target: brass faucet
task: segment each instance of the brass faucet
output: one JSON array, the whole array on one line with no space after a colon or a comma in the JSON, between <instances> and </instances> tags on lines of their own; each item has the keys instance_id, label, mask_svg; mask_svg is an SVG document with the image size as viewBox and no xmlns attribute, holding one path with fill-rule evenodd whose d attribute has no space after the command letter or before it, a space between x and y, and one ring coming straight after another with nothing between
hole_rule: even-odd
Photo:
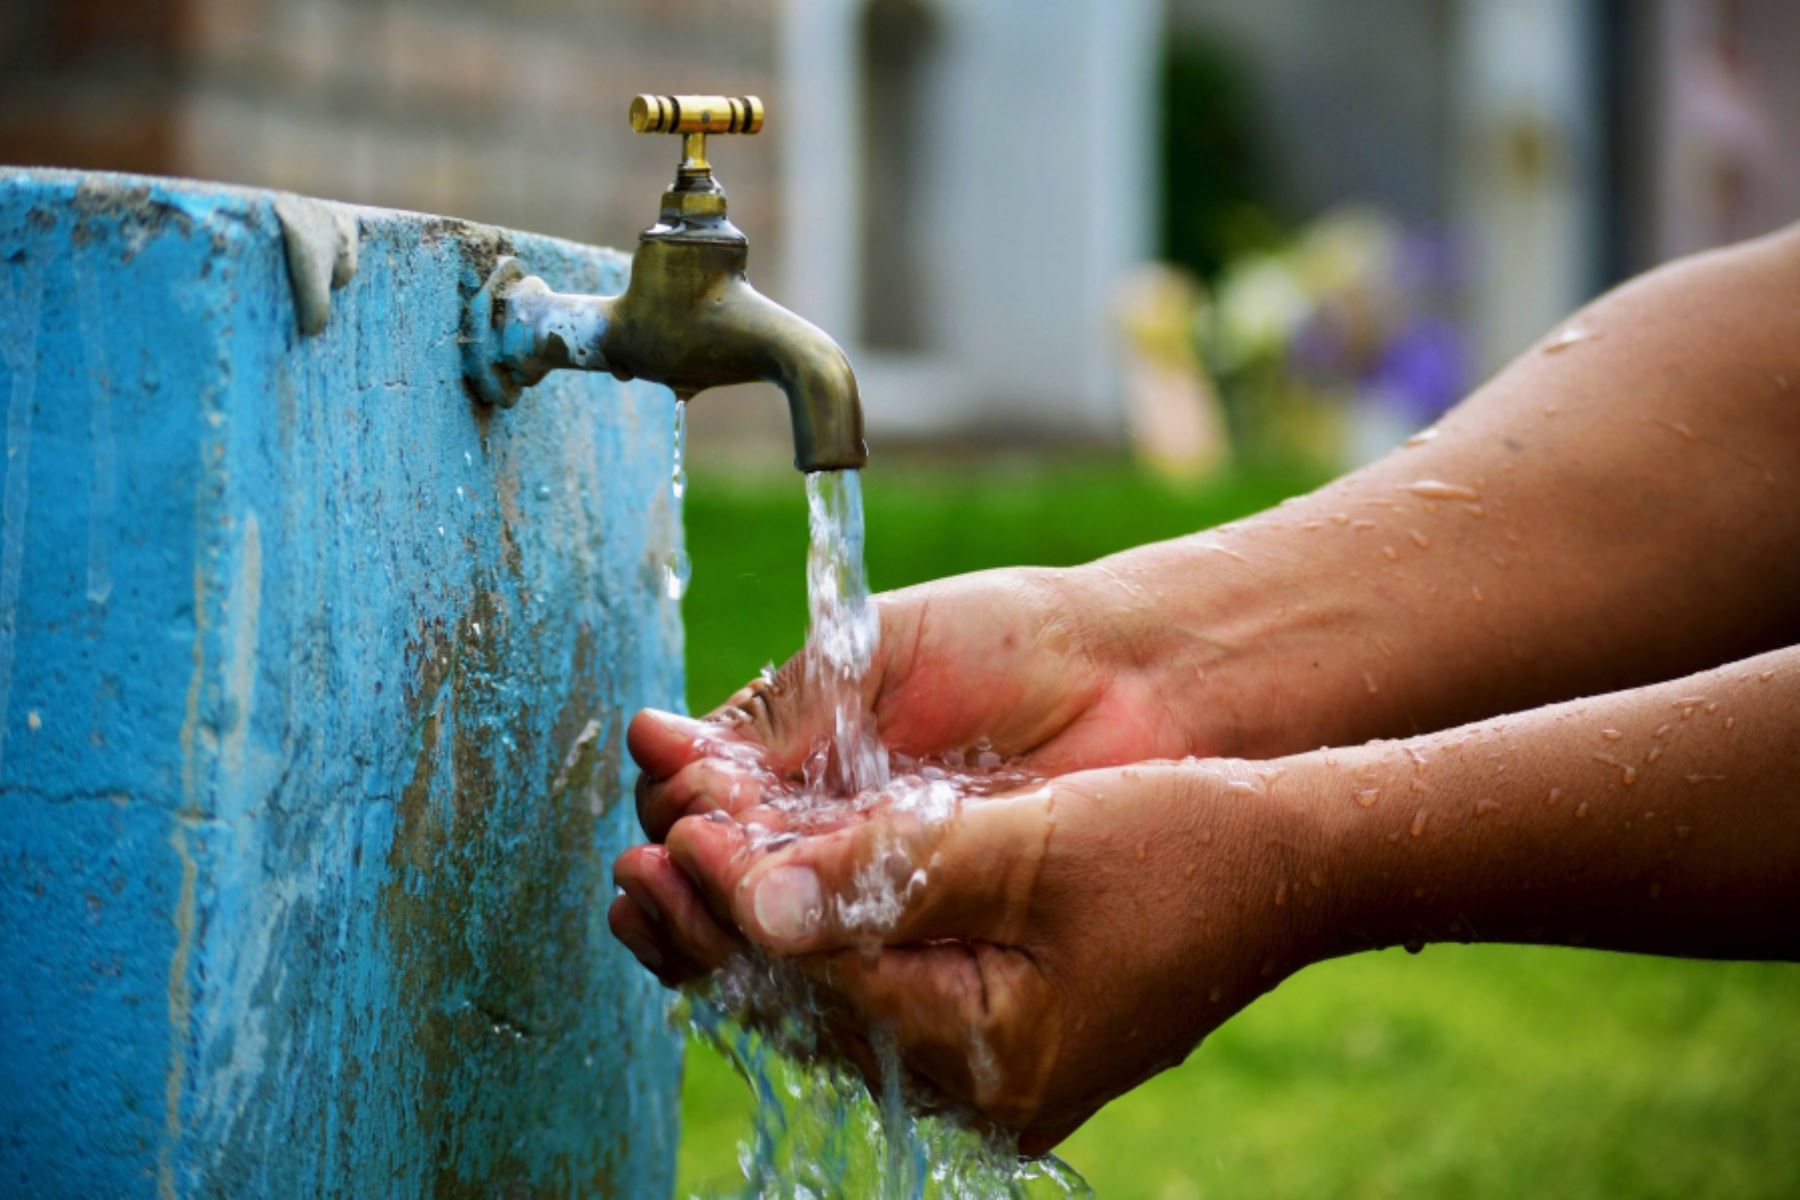
<instances>
[{"instance_id":1,"label":"brass faucet","mask_svg":"<svg viewBox=\"0 0 1800 1200\"><path fill-rule=\"evenodd\" d=\"M642 378L669 386L682 402L705 388L755 381L771 381L783 390L789 404L797 467L805 472L862 467L867 459L857 382L843 351L820 329L758 293L746 279L748 240L726 217L726 198L706 159L706 134L755 133L763 127L764 107L757 97L638 95L628 114L634 131L682 133L683 153L673 185L663 194L658 222L641 234L625 292L613 297L558 294L513 258L502 258L472 301L464 364L472 387L484 401L507 407L553 368L607 370L620 379Z\"/></svg>"}]
</instances>

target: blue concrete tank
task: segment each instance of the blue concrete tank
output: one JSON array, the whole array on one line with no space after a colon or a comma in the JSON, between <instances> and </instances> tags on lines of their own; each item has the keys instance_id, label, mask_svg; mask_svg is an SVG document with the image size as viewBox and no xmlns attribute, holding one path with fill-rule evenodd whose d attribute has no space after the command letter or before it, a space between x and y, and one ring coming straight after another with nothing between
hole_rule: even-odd
<instances>
[{"instance_id":1,"label":"blue concrete tank","mask_svg":"<svg viewBox=\"0 0 1800 1200\"><path fill-rule=\"evenodd\" d=\"M628 262L615 252L445 220L186 182L39 171L0 171L0 403L6 410L0 568L0 1193L28 1196L661 1196L671 1190L680 1048L654 984L606 934L611 859L635 831L623 724L636 707L679 703L682 630L660 573L681 532L668 481L672 398L663 388L562 371L507 410L484 409L464 392L460 347L465 303L500 253L519 253L561 290L616 293Z\"/></svg>"}]
</instances>

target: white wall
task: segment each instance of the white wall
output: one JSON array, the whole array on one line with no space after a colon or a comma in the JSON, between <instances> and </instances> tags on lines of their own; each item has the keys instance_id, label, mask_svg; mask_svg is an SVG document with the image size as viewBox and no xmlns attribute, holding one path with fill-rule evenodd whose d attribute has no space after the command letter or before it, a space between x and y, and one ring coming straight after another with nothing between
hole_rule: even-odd
<instances>
[{"instance_id":1,"label":"white wall","mask_svg":"<svg viewBox=\"0 0 1800 1200\"><path fill-rule=\"evenodd\" d=\"M1025 437L1116 434L1122 425L1108 304L1117 275L1152 252L1154 237L1153 105L1162 10L1156 0L939 0L933 5L942 35L934 64L928 176L920 181L926 289L931 301L923 354L881 355L852 344L871 430L875 435L924 436L979 429ZM784 165L788 195L783 300L835 333L859 328L859 152L881 153L879 143L858 150L858 0L786 0L782 65L791 110Z\"/></svg>"}]
</instances>

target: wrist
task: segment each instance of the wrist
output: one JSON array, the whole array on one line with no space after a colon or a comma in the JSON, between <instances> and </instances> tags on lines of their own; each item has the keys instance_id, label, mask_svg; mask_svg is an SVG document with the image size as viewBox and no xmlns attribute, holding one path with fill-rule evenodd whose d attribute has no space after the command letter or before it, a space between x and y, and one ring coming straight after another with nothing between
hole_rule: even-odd
<instances>
[{"instance_id":1,"label":"wrist","mask_svg":"<svg viewBox=\"0 0 1800 1200\"><path fill-rule=\"evenodd\" d=\"M1392 672L1391 649L1397 639L1382 634L1362 592L1322 572L1300 555L1287 555L1273 529L1261 529L1255 519L1227 534L1217 531L1131 550L1071 571L1090 603L1107 614L1105 654L1117 674L1136 678L1182 724L1191 755L1272 758L1327 744L1356 743L1389 729L1396 693L1381 695Z\"/></svg>"}]
</instances>

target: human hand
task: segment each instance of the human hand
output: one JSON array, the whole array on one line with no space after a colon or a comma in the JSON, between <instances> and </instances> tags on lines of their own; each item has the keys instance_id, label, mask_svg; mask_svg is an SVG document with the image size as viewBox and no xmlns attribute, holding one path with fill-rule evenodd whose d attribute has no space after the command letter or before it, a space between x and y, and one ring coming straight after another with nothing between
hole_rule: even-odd
<instances>
[{"instance_id":1,"label":"human hand","mask_svg":"<svg viewBox=\"0 0 1800 1200\"><path fill-rule=\"evenodd\" d=\"M833 1044L869 1075L871 1030L891 1029L910 1088L1018 1135L1024 1154L1043 1154L1116 1095L1183 1059L1206 1033L1294 970L1337 949L1329 934L1335 884L1329 835L1306 788L1276 765L1184 762L1087 771L1000 796L970 800L951 821L925 822L911 812L875 809L826 832L788 839L789 817L766 808L680 820L659 848L696 888L662 915L662 940L695 969L711 969L750 947L793 965L823 991L836 1014Z\"/></svg>"},{"instance_id":2,"label":"human hand","mask_svg":"<svg viewBox=\"0 0 1800 1200\"><path fill-rule=\"evenodd\" d=\"M1189 754L1195 741L1120 616L1118 591L1089 571L1009 568L942 580L874 598L881 628L874 662L862 682L863 701L884 747L914 757L962 754L973 764L979 746L1034 774L1051 775L1089 767ZM746 765L792 779L830 727L832 715L804 679L802 655L796 655L768 680L754 680L702 722L647 709L632 721L627 744L642 770L637 791L639 816L648 836L659 841L678 818L714 804L735 808L754 801L754 788L719 786L724 776L744 780Z\"/></svg>"}]
</instances>

